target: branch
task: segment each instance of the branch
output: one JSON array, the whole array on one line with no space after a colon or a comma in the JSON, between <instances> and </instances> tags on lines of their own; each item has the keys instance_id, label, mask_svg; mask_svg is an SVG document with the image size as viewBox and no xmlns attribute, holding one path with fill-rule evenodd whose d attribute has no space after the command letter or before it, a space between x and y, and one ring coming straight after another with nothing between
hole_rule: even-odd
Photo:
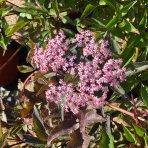
<instances>
[{"instance_id":1,"label":"branch","mask_svg":"<svg viewBox=\"0 0 148 148\"><path fill-rule=\"evenodd\" d=\"M16 55L22 48L23 46L19 47L13 54L14 55L10 55L12 56L0 67L0 71L2 71L7 65Z\"/></svg>"},{"instance_id":2,"label":"branch","mask_svg":"<svg viewBox=\"0 0 148 148\"><path fill-rule=\"evenodd\" d=\"M130 116L136 121L134 114L130 112L116 106L115 103L110 103L105 105L113 109L123 113ZM137 120L138 119L141 121L146 122L146 120L144 118L137 116Z\"/></svg>"}]
</instances>

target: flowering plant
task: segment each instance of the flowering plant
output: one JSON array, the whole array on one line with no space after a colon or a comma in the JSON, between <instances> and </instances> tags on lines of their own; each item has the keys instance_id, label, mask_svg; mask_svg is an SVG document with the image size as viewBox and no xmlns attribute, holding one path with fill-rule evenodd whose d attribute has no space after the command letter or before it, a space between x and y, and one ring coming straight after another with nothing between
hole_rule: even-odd
<instances>
[{"instance_id":1,"label":"flowering plant","mask_svg":"<svg viewBox=\"0 0 148 148\"><path fill-rule=\"evenodd\" d=\"M61 106L66 111L71 111L75 114L78 114L80 108L84 107L88 105L93 105L97 107L100 107L104 105L107 97L107 93L109 92L109 87L118 87L121 82L125 81L125 68L121 67L122 61L121 59L113 59L111 52L109 48L108 40L101 40L97 42L94 35L91 31L87 30L86 31L82 30L80 33L76 34L74 39L70 39L65 36L63 32L61 32L52 39L46 39L46 44L45 49L42 47L35 46L35 52L32 61L33 65L37 68L43 73L46 73L50 71L56 73L57 82L49 83L48 88L46 92L46 100L53 102Z\"/></svg>"}]
</instances>

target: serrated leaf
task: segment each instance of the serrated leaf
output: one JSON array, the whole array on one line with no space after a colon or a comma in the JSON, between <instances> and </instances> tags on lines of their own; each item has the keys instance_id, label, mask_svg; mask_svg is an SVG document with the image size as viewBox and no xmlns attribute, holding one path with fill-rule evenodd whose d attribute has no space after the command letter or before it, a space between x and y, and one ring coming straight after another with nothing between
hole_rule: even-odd
<instances>
[{"instance_id":1,"label":"serrated leaf","mask_svg":"<svg viewBox=\"0 0 148 148\"><path fill-rule=\"evenodd\" d=\"M123 129L125 134L126 139L130 142L137 143L137 142L134 135L124 126L123 125Z\"/></svg>"},{"instance_id":2,"label":"serrated leaf","mask_svg":"<svg viewBox=\"0 0 148 148\"><path fill-rule=\"evenodd\" d=\"M35 71L34 70L32 67L24 65L20 65L22 66L17 66L18 70L22 73L27 73Z\"/></svg>"},{"instance_id":3,"label":"serrated leaf","mask_svg":"<svg viewBox=\"0 0 148 148\"><path fill-rule=\"evenodd\" d=\"M141 87L141 96L146 106L148 107L148 87L143 85Z\"/></svg>"},{"instance_id":4,"label":"serrated leaf","mask_svg":"<svg viewBox=\"0 0 148 148\"><path fill-rule=\"evenodd\" d=\"M34 105L33 118L33 123L35 132L38 138L42 141L47 141L48 135L46 132L43 122L36 107Z\"/></svg>"},{"instance_id":5,"label":"serrated leaf","mask_svg":"<svg viewBox=\"0 0 148 148\"><path fill-rule=\"evenodd\" d=\"M137 135L141 137L143 137L146 131L145 130L145 129L135 124L133 124L133 126L135 130Z\"/></svg>"},{"instance_id":6,"label":"serrated leaf","mask_svg":"<svg viewBox=\"0 0 148 148\"><path fill-rule=\"evenodd\" d=\"M88 4L85 8L80 18L81 19L83 19L91 13L95 8L95 6L91 4Z\"/></svg>"}]
</instances>

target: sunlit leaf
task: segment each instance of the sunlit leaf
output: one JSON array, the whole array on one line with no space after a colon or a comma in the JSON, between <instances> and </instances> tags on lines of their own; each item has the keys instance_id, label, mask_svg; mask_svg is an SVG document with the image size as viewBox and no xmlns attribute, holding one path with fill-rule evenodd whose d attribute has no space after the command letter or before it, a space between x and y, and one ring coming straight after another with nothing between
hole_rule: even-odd
<instances>
[{"instance_id":1,"label":"sunlit leaf","mask_svg":"<svg viewBox=\"0 0 148 148\"><path fill-rule=\"evenodd\" d=\"M34 70L31 66L23 65L19 66L17 66L18 70L22 73L27 73L35 71Z\"/></svg>"},{"instance_id":2,"label":"sunlit leaf","mask_svg":"<svg viewBox=\"0 0 148 148\"><path fill-rule=\"evenodd\" d=\"M135 144L136 140L136 139L134 135L124 126L123 127L126 139L130 142L134 142Z\"/></svg>"},{"instance_id":3,"label":"sunlit leaf","mask_svg":"<svg viewBox=\"0 0 148 148\"><path fill-rule=\"evenodd\" d=\"M123 15L121 16L125 16L131 8L135 5L137 1L132 1L132 2L123 7L120 11L120 13Z\"/></svg>"},{"instance_id":4,"label":"sunlit leaf","mask_svg":"<svg viewBox=\"0 0 148 148\"><path fill-rule=\"evenodd\" d=\"M128 66L128 68L125 73L127 77L134 75L137 73L141 72L148 69L148 61L144 61L142 62L136 62Z\"/></svg>"},{"instance_id":5,"label":"sunlit leaf","mask_svg":"<svg viewBox=\"0 0 148 148\"><path fill-rule=\"evenodd\" d=\"M80 18L83 19L91 13L95 8L96 7L91 4L88 4L85 8Z\"/></svg>"},{"instance_id":6,"label":"sunlit leaf","mask_svg":"<svg viewBox=\"0 0 148 148\"><path fill-rule=\"evenodd\" d=\"M133 126L135 130L137 135L141 137L143 137L146 131L145 130L145 129L135 124L133 124Z\"/></svg>"}]
</instances>

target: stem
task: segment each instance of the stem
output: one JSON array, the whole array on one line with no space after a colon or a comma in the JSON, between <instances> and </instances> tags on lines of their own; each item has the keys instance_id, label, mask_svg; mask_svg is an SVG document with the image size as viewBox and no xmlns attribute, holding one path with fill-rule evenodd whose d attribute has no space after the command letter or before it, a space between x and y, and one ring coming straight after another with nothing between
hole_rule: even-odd
<instances>
[{"instance_id":1,"label":"stem","mask_svg":"<svg viewBox=\"0 0 148 148\"><path fill-rule=\"evenodd\" d=\"M131 94L132 102L133 102L134 114L135 119L137 124L139 125L140 123L137 117L138 113L137 110L136 105L133 94Z\"/></svg>"},{"instance_id":2,"label":"stem","mask_svg":"<svg viewBox=\"0 0 148 148\"><path fill-rule=\"evenodd\" d=\"M20 8L22 8L17 5L14 5L16 4L9 2L11 1L6 0L4 1L16 7Z\"/></svg>"},{"instance_id":3,"label":"stem","mask_svg":"<svg viewBox=\"0 0 148 148\"><path fill-rule=\"evenodd\" d=\"M13 54L14 55L10 55L12 56L0 67L0 71L2 71L7 65L16 55L22 48L23 46L19 47Z\"/></svg>"},{"instance_id":4,"label":"stem","mask_svg":"<svg viewBox=\"0 0 148 148\"><path fill-rule=\"evenodd\" d=\"M106 104L106 106L107 106L118 111L130 116L136 121L134 114L123 109L116 106L115 103L109 103L111 104ZM142 120L140 121L146 122L145 119L144 119L141 117L137 116L137 119Z\"/></svg>"},{"instance_id":5,"label":"stem","mask_svg":"<svg viewBox=\"0 0 148 148\"><path fill-rule=\"evenodd\" d=\"M23 93L26 85L29 80L34 74L36 72L34 72L30 74L25 80L23 84L22 93Z\"/></svg>"}]
</instances>

